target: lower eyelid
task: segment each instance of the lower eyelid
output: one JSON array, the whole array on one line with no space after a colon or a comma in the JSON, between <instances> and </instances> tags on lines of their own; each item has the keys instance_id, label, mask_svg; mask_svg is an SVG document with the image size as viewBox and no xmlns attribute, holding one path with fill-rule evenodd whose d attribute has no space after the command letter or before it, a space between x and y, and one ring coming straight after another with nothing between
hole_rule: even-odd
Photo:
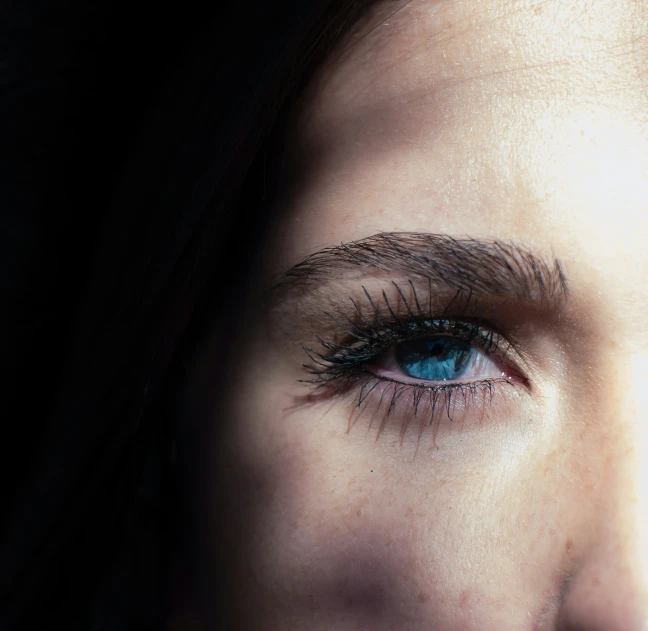
<instances>
[{"instance_id":1,"label":"lower eyelid","mask_svg":"<svg viewBox=\"0 0 648 631\"><path fill-rule=\"evenodd\" d=\"M365 371L379 380L419 388L424 388L451 386L469 386L476 383L493 382L498 381L514 383L524 383L515 376L503 371L495 375L477 378L464 378L452 380L434 381L417 380L410 377L384 371L378 372L369 367Z\"/></svg>"},{"instance_id":2,"label":"lower eyelid","mask_svg":"<svg viewBox=\"0 0 648 631\"><path fill-rule=\"evenodd\" d=\"M494 417L500 418L510 413L514 400L513 393L520 389L520 384L501 378L469 382L409 384L376 376L368 372L364 378L355 383L351 392L353 406L349 421L349 428L362 419L369 423L369 428L377 428L377 437L390 428L396 428L402 440L408 428L417 427L418 441L425 427L431 428L434 436L441 425L449 421L448 428L464 428L481 425Z\"/></svg>"}]
</instances>

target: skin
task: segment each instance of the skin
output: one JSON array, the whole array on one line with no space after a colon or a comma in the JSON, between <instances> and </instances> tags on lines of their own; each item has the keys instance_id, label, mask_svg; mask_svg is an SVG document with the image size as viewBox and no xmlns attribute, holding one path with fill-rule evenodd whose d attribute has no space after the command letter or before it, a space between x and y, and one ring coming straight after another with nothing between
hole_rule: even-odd
<instances>
[{"instance_id":1,"label":"skin","mask_svg":"<svg viewBox=\"0 0 648 631\"><path fill-rule=\"evenodd\" d=\"M611 2L414 0L393 15L394 2L379 3L344 44L311 85L296 115L278 218L246 310L255 317L241 335L224 377L221 334L217 331L194 366L195 396L211 402L207 425L213 426L203 454L207 475L204 523L208 564L225 568L234 629L587 630L648 630L648 247L648 100L645 8L638 2ZM304 397L303 345L316 345L316 335L331 339L323 309L342 309L364 284L376 292L389 285L390 274L358 274L314 289L310 297L289 295L259 308L260 296L284 270L318 249L387 231L409 231L514 241L540 256L560 259L570 292L563 302L528 306L509 299L496 307L499 328L514 339L516 370L528 380L521 388L499 388L492 403L460 408L454 421L440 419L435 432L408 421L407 405L398 409L382 428L369 407L352 423L357 395ZM225 384L225 394L209 399L216 378Z\"/></svg>"}]
</instances>

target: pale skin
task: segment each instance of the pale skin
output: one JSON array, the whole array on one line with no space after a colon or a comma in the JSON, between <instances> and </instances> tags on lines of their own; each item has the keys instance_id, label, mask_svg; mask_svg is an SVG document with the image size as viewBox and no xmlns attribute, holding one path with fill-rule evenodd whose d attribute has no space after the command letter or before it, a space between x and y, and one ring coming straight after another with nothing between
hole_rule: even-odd
<instances>
[{"instance_id":1,"label":"pale skin","mask_svg":"<svg viewBox=\"0 0 648 631\"><path fill-rule=\"evenodd\" d=\"M225 553L238 628L296 630L578 630L636 631L648 629L648 73L648 10L638 2L502 1L413 0L409 3L379 2L357 32L377 27L342 56L333 55L304 100L295 122L286 185L256 291L250 297L251 326L242 336L227 378L226 394L213 403L215 425L205 460L212 466L207 494L214 563ZM510 340L514 387L497 382L491 401L480 395L430 424L413 417L412 405L397 403L388 418L379 385L359 409L357 392L322 392L297 380L308 379L306 348L317 348L317 338L340 341L324 311L350 314L350 295L370 314L362 286L377 298L385 288L401 316L406 310L390 283L397 282L412 305L412 285L427 305L429 289L423 275L361 268L301 292L272 294L271 309L254 305L288 268L314 252L384 232L410 232L515 243L544 261L558 260L568 289L551 300L529 301L483 295L473 307ZM210 386L210 373L222 371L218 332L196 365L196 383ZM453 292L434 287L431 310L441 311ZM377 359L370 366L379 376L387 373Z\"/></svg>"}]
</instances>

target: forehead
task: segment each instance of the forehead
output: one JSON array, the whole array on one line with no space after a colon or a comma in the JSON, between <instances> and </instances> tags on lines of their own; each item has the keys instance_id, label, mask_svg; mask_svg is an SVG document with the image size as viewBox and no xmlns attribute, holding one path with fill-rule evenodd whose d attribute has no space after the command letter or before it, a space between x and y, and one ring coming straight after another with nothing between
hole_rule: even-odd
<instances>
[{"instance_id":1,"label":"forehead","mask_svg":"<svg viewBox=\"0 0 648 631\"><path fill-rule=\"evenodd\" d=\"M648 258L643 252L648 230L648 152L646 74L648 67L644 3L619 0L608 2L566 2L562 0L481 0L462 2L455 0L390 0L378 3L353 33L339 46L303 98L294 129L289 170L291 182L282 201L281 238L273 264L276 273L322 247L363 238L381 231L418 231L517 241L541 252L552 251L570 266L573 275L616 291L620 260L633 251L633 270L623 272L629 285L646 285Z\"/></svg>"},{"instance_id":2,"label":"forehead","mask_svg":"<svg viewBox=\"0 0 648 631\"><path fill-rule=\"evenodd\" d=\"M452 0L383 0L375 5L337 49L311 89L308 108L309 132L326 136L334 125L370 123L381 115L385 122L421 107L436 116L427 120L430 125L449 124L462 114L472 116L486 108L506 108L521 102L538 110L549 103L570 105L574 98L613 102L620 105L645 107L645 84L648 56L644 51L645 13L644 3L619 0L608 2L549 0L474 0L467 2ZM401 128L391 127L392 134L399 133ZM626 98L635 89L635 100Z\"/></svg>"}]
</instances>

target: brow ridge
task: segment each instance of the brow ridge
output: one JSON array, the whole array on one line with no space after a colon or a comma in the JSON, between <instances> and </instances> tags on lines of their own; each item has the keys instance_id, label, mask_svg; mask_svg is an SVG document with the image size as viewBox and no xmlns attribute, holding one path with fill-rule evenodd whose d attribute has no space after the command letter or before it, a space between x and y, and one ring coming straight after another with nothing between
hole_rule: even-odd
<instances>
[{"instance_id":1,"label":"brow ridge","mask_svg":"<svg viewBox=\"0 0 648 631\"><path fill-rule=\"evenodd\" d=\"M280 290L302 290L357 274L395 273L410 278L424 278L453 290L480 295L495 295L533 302L561 301L567 298L568 292L567 280L561 262L553 256L542 256L519 244L507 241L421 232L381 232L365 238L321 249L307 256L280 276L273 289Z\"/></svg>"}]
</instances>

